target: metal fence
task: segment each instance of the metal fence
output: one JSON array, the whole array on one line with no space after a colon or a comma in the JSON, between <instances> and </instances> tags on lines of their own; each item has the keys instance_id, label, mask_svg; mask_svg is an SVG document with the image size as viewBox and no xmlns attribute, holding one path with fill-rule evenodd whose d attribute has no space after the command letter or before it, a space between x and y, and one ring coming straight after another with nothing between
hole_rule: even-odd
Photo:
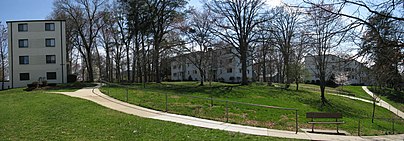
<instances>
[{"instance_id":1,"label":"metal fence","mask_svg":"<svg viewBox=\"0 0 404 141\"><path fill-rule=\"evenodd\" d=\"M197 99L207 101L211 107L219 105L223 106L225 122L229 122L229 108L231 108L231 105L244 105L250 107L258 107L268 109L272 109L286 111L293 111L295 116L295 131L297 135L299 127L298 120L298 108L288 108L284 107L272 106L257 104L241 102L234 101L221 99L210 97L204 97L186 94L176 93L177 94L161 93L157 93L165 98L161 99L161 104L164 104L162 111L168 112L170 107L169 100L169 95L182 96L191 99ZM390 125L382 125L385 129L386 134L391 134L389 133L395 134L396 130L395 126L400 126L400 127L404 125L404 119L399 118L395 117L387 118L382 118L376 117L373 122L377 123L381 121L387 121ZM106 87L106 92L109 96L111 93L111 86L112 86L124 89L124 98L127 103L129 100L129 89L137 89L129 85L123 85L114 83L110 83L105 81L101 81L102 85ZM371 117L362 117L357 119L358 123L357 130L358 136L362 136L361 135L362 130L366 130L368 128L373 128L371 127L367 127L363 123L366 122L370 122L372 119ZM220 102L225 104L214 104ZM377 124L373 125L373 124L369 126L378 126Z\"/></svg>"},{"instance_id":2,"label":"metal fence","mask_svg":"<svg viewBox=\"0 0 404 141\"><path fill-rule=\"evenodd\" d=\"M370 122L374 123L371 125L376 126L382 126L376 124L381 121L386 121L391 125L382 125L387 128L384 130L385 134L395 134L396 129L395 126L403 126L404 124L404 119L395 117L388 118L384 118L374 117L376 118L368 117L362 117L358 119L358 125L357 130L358 128L358 136L361 136L362 129L366 128L366 127L362 127L365 126L360 123L366 122ZM373 125L374 124L376 125Z\"/></svg>"},{"instance_id":3,"label":"metal fence","mask_svg":"<svg viewBox=\"0 0 404 141\"><path fill-rule=\"evenodd\" d=\"M203 97L178 93L179 94L171 94L166 93L160 95L164 95L165 99L164 101L165 107L165 112L168 112L169 106L168 95L174 95L181 96L193 99L198 99L205 100L210 102L210 106L213 106L215 102L221 102L225 103L224 111L226 119L227 120L224 121L229 122L229 109L231 104L234 105L242 105L254 107L259 107L264 108L281 110L288 111L294 111L295 117L295 131L297 135L299 127L298 122L298 109L294 108L288 108L284 107L272 106L257 104L241 102L227 100L219 99L211 97ZM103 84L102 85L107 87L107 93L109 94L111 93L109 87L112 86L120 87L125 89L125 99L127 103L129 99L129 90L131 89L135 89L132 87L127 85L123 85L114 83L110 83L106 81L99 81Z\"/></svg>"}]
</instances>

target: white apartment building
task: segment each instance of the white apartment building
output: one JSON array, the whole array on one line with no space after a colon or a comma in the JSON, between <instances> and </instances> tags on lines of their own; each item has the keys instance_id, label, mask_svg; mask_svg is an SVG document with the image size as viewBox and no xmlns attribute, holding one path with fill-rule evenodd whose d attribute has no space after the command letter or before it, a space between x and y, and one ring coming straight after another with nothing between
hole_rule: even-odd
<instances>
[{"instance_id":1,"label":"white apartment building","mask_svg":"<svg viewBox=\"0 0 404 141\"><path fill-rule=\"evenodd\" d=\"M334 76L334 78L343 76L347 79L345 83L346 84L369 84L368 73L368 68L363 64L355 60L347 60L339 57L335 55L326 55L326 63L327 61L326 70L326 80L329 80L331 76ZM318 72L316 68L315 56L306 56L304 60L305 66L307 70L308 76L307 74L303 81L308 81L312 83L312 82L319 81Z\"/></svg>"},{"instance_id":2,"label":"white apartment building","mask_svg":"<svg viewBox=\"0 0 404 141\"><path fill-rule=\"evenodd\" d=\"M28 86L27 85L40 79L45 80L49 83L67 83L66 54L65 21L61 20L31 20L29 21L7 21L9 34L8 41L10 79L11 88Z\"/></svg>"},{"instance_id":3,"label":"white apartment building","mask_svg":"<svg viewBox=\"0 0 404 141\"><path fill-rule=\"evenodd\" d=\"M226 49L221 49L211 50L205 53L205 59L206 63L205 70L206 81L211 79L214 81L226 82L231 83L240 83L242 75L241 70L241 64L240 60L236 55L236 50L230 47ZM182 81L186 80L193 81L200 81L201 77L200 72L196 65L189 59L194 59L197 54L202 52L194 52L187 54L181 55L174 57L171 63L171 80L176 81ZM252 65L252 61L249 60L247 70L247 78L251 81L253 76Z\"/></svg>"}]
</instances>

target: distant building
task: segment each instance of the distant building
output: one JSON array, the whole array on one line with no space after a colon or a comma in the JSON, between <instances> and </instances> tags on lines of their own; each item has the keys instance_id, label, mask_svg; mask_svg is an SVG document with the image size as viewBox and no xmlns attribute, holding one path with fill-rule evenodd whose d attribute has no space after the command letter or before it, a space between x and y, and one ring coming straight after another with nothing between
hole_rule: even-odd
<instances>
[{"instance_id":1,"label":"distant building","mask_svg":"<svg viewBox=\"0 0 404 141\"><path fill-rule=\"evenodd\" d=\"M334 77L334 81L338 77L343 77L347 78L345 84L369 84L368 71L369 70L364 64L359 62L355 60L349 60L341 58L335 55L327 55L326 58L326 80L330 80L333 76ZM306 56L304 61L306 70L307 68L307 70L308 75L303 79L307 82L314 83L319 82L318 71L316 67L315 57L318 57L316 56Z\"/></svg>"},{"instance_id":2,"label":"distant building","mask_svg":"<svg viewBox=\"0 0 404 141\"><path fill-rule=\"evenodd\" d=\"M206 61L205 70L206 81L210 80L224 82L233 83L237 83L241 82L242 77L241 68L241 64L240 59L235 55L237 54L235 49L229 47L225 49L217 49L208 51L204 53L205 59L202 61ZM190 61L203 52L192 52L192 53L181 55L174 57L171 63L171 80L176 81L192 80L193 81L200 81L201 79L200 73L201 73L195 64L195 61ZM252 65L252 61L249 60L247 70L247 77L251 82L253 76Z\"/></svg>"},{"instance_id":3,"label":"distant building","mask_svg":"<svg viewBox=\"0 0 404 141\"><path fill-rule=\"evenodd\" d=\"M10 84L12 88L19 87L23 87L33 82L41 80L47 80L48 83L67 83L66 54L65 21L59 20L32 20L30 21L8 21L9 41L9 58Z\"/></svg>"}]
</instances>

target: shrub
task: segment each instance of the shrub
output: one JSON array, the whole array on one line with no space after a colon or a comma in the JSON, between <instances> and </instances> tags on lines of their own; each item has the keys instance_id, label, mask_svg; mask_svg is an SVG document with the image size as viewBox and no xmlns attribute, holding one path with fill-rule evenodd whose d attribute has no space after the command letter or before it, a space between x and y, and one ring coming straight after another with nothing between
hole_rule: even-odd
<instances>
[{"instance_id":1,"label":"shrub","mask_svg":"<svg viewBox=\"0 0 404 141\"><path fill-rule=\"evenodd\" d=\"M77 81L77 75L73 74L69 74L68 76L67 74L67 81L68 83L72 83Z\"/></svg>"}]
</instances>

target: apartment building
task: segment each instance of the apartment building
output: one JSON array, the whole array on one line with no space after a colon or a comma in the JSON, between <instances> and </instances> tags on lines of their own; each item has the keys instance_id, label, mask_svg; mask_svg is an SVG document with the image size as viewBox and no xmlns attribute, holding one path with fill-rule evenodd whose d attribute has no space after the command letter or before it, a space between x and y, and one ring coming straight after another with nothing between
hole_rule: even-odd
<instances>
[{"instance_id":1,"label":"apartment building","mask_svg":"<svg viewBox=\"0 0 404 141\"><path fill-rule=\"evenodd\" d=\"M352 59L345 59L338 57L339 56L329 54L325 57L326 61L326 79L329 80L333 75L334 79L339 79L336 77L345 77L346 81L345 80L345 84L369 84L368 71L369 70L364 64ZM306 70L307 70L308 75L303 79L307 82L311 82L312 83L318 81L319 81L318 72L316 68L316 64L315 57L318 57L316 56L309 55L307 56L306 56L304 61Z\"/></svg>"},{"instance_id":2,"label":"apartment building","mask_svg":"<svg viewBox=\"0 0 404 141\"><path fill-rule=\"evenodd\" d=\"M210 80L215 81L225 82L232 83L240 83L242 75L241 70L241 64L240 59L235 55L237 54L235 49L230 47L223 49L213 49L206 52L194 52L187 54L181 55L174 57L171 63L171 80L176 81L182 81L186 80L193 81L200 81L201 77L199 69L198 70L199 65L195 65L199 59L201 54L203 53L203 64L204 72L206 77L206 81ZM252 65L252 61L249 60L247 70L247 78L251 81L253 76Z\"/></svg>"},{"instance_id":3,"label":"apartment building","mask_svg":"<svg viewBox=\"0 0 404 141\"><path fill-rule=\"evenodd\" d=\"M7 21L9 35L8 39L9 43L9 60L10 84L12 88L19 87L23 87L33 82L43 80L47 80L48 83L67 83L66 54L65 22L62 20L31 20L29 21Z\"/></svg>"}]
</instances>

